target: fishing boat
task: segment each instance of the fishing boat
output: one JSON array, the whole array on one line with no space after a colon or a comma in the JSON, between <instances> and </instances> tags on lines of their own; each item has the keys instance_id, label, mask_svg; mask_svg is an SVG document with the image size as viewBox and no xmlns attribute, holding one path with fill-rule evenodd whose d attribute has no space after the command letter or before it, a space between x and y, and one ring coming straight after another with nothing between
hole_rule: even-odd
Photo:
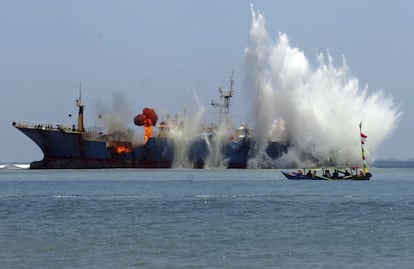
<instances>
[{"instance_id":1,"label":"fishing boat","mask_svg":"<svg viewBox=\"0 0 414 269\"><path fill-rule=\"evenodd\" d=\"M369 171L365 155L365 145L367 137L362 131L362 122L359 125L360 130L361 142L361 155L362 167L352 166L348 168L338 167L329 167L314 169L303 169L303 173L300 169L296 171L287 171L281 170L281 172L287 179L292 180L368 180L373 176ZM308 171L305 173L306 170Z\"/></svg>"},{"instance_id":2,"label":"fishing boat","mask_svg":"<svg viewBox=\"0 0 414 269\"><path fill-rule=\"evenodd\" d=\"M78 108L78 121L77 125L67 126L60 124L51 124L35 122L13 121L12 125L36 143L43 152L43 159L39 161L33 161L30 165L30 169L70 169L113 168L171 168L174 160L175 146L173 139L169 137L169 127L162 121L158 126L159 132L155 135L151 129L156 124L158 117L153 109L149 108L144 108L143 113L138 115L134 119L134 123L139 126L144 126L145 130L144 143L136 144L131 141L131 133L127 131L123 132L105 133L100 127L84 127L84 105L81 98L81 88L79 94L76 104Z\"/></svg>"},{"instance_id":3,"label":"fishing boat","mask_svg":"<svg viewBox=\"0 0 414 269\"><path fill-rule=\"evenodd\" d=\"M369 180L372 175L373 174L369 173L369 172L365 174L361 173L361 171L359 167L342 168L332 167L328 168L316 169L309 169L310 172L303 174L300 170L296 171L287 171L281 170L282 174L288 179L293 180ZM332 173L329 171L333 171ZM306 171L306 169L303 170Z\"/></svg>"},{"instance_id":4,"label":"fishing boat","mask_svg":"<svg viewBox=\"0 0 414 269\"><path fill-rule=\"evenodd\" d=\"M308 170L312 172L309 172L305 174L303 174L301 170L296 171L298 172L291 171L291 172L281 170L282 174L288 179L293 180L323 180L323 178L317 177L317 175L310 170Z\"/></svg>"}]
</instances>

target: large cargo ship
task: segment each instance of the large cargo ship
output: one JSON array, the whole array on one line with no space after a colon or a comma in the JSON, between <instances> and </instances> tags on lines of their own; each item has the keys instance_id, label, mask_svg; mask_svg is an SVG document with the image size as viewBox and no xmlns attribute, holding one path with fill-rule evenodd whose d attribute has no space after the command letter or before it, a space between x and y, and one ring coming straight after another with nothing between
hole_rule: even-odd
<instances>
[{"instance_id":1,"label":"large cargo ship","mask_svg":"<svg viewBox=\"0 0 414 269\"><path fill-rule=\"evenodd\" d=\"M30 169L70 169L75 168L79 169L86 168L168 168L172 167L174 159L175 147L174 141L168 137L168 126L161 124L159 126L159 132L157 136L145 135L145 143L134 145L126 133L118 133L104 134L102 129L97 127L89 128L85 128L83 120L84 116L84 106L80 97L77 101L78 111L78 121L77 126L65 126L58 124L49 124L26 122L13 122L12 125L26 135L37 144L43 153L43 159L39 161L35 161L30 164ZM150 130L155 123L144 117L147 116L143 113L134 118L135 123L142 121L145 128Z\"/></svg>"},{"instance_id":2,"label":"large cargo ship","mask_svg":"<svg viewBox=\"0 0 414 269\"><path fill-rule=\"evenodd\" d=\"M203 168L208 167L247 168L249 159L256 157L257 151L252 130L243 125L236 129L232 128L230 109L230 102L232 95L234 82L232 78L229 90L219 89L221 101L210 103L220 111L219 128L206 128L193 137L188 138L184 143L180 143L178 138L171 135L169 122L163 121L159 124L157 134L153 134L153 128L156 124L158 117L152 108L144 108L143 112L134 118L134 123L139 126L143 126L145 130L144 141L137 144L128 131L107 133L102 128L96 127L84 128L84 106L81 99L81 92L76 103L78 108L78 118L77 125L67 126L60 124L47 124L35 122L15 122L11 124L27 136L38 145L43 153L43 160L35 161L30 164L30 169L69 169L118 168L163 168L180 167ZM280 157L287 152L288 143L275 141L267 143L265 153L267 158L274 160ZM259 168L272 168L263 165Z\"/></svg>"}]
</instances>

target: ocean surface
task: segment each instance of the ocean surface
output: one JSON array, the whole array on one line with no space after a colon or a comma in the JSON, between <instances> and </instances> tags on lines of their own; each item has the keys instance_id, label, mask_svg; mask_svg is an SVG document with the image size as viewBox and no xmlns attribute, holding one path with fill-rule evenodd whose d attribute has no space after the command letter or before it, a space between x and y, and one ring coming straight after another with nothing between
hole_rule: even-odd
<instances>
[{"instance_id":1,"label":"ocean surface","mask_svg":"<svg viewBox=\"0 0 414 269\"><path fill-rule=\"evenodd\" d=\"M95 170L28 170L21 166L8 165L0 168L0 268L414 268L414 169L372 169L374 177L369 181L290 181L283 178L279 170L149 170L127 169Z\"/></svg>"}]
</instances>

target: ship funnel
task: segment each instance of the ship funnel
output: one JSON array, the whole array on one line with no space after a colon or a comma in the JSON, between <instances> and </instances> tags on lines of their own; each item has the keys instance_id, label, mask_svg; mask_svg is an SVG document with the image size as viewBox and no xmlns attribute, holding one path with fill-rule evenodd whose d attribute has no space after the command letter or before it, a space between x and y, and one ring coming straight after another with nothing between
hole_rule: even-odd
<instances>
[{"instance_id":1,"label":"ship funnel","mask_svg":"<svg viewBox=\"0 0 414 269\"><path fill-rule=\"evenodd\" d=\"M76 104L79 109L78 112L78 119L77 130L80 132L84 132L84 123L83 114L84 106L82 102L81 93L81 84L80 82L79 93L79 99L76 100Z\"/></svg>"}]
</instances>

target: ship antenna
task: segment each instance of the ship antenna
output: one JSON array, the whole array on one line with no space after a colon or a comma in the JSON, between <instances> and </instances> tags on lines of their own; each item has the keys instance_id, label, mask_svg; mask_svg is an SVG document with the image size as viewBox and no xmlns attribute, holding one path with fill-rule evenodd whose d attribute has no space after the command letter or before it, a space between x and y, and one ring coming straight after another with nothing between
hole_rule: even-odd
<instances>
[{"instance_id":1,"label":"ship antenna","mask_svg":"<svg viewBox=\"0 0 414 269\"><path fill-rule=\"evenodd\" d=\"M78 98L76 104L79 109L78 110L78 124L77 128L79 132L84 132L84 128L83 113L84 106L82 102L81 89L81 83L80 81L79 90L79 100Z\"/></svg>"},{"instance_id":2,"label":"ship antenna","mask_svg":"<svg viewBox=\"0 0 414 269\"><path fill-rule=\"evenodd\" d=\"M216 101L211 101L211 105L219 108L219 123L220 127L223 123L227 126L225 127L231 128L232 123L231 116L230 112L231 100L234 90L233 91L234 83L234 78L233 80L234 73L234 69L231 74L230 81L229 89L224 91L222 87L219 88L220 98L220 103L214 102Z\"/></svg>"}]
</instances>

